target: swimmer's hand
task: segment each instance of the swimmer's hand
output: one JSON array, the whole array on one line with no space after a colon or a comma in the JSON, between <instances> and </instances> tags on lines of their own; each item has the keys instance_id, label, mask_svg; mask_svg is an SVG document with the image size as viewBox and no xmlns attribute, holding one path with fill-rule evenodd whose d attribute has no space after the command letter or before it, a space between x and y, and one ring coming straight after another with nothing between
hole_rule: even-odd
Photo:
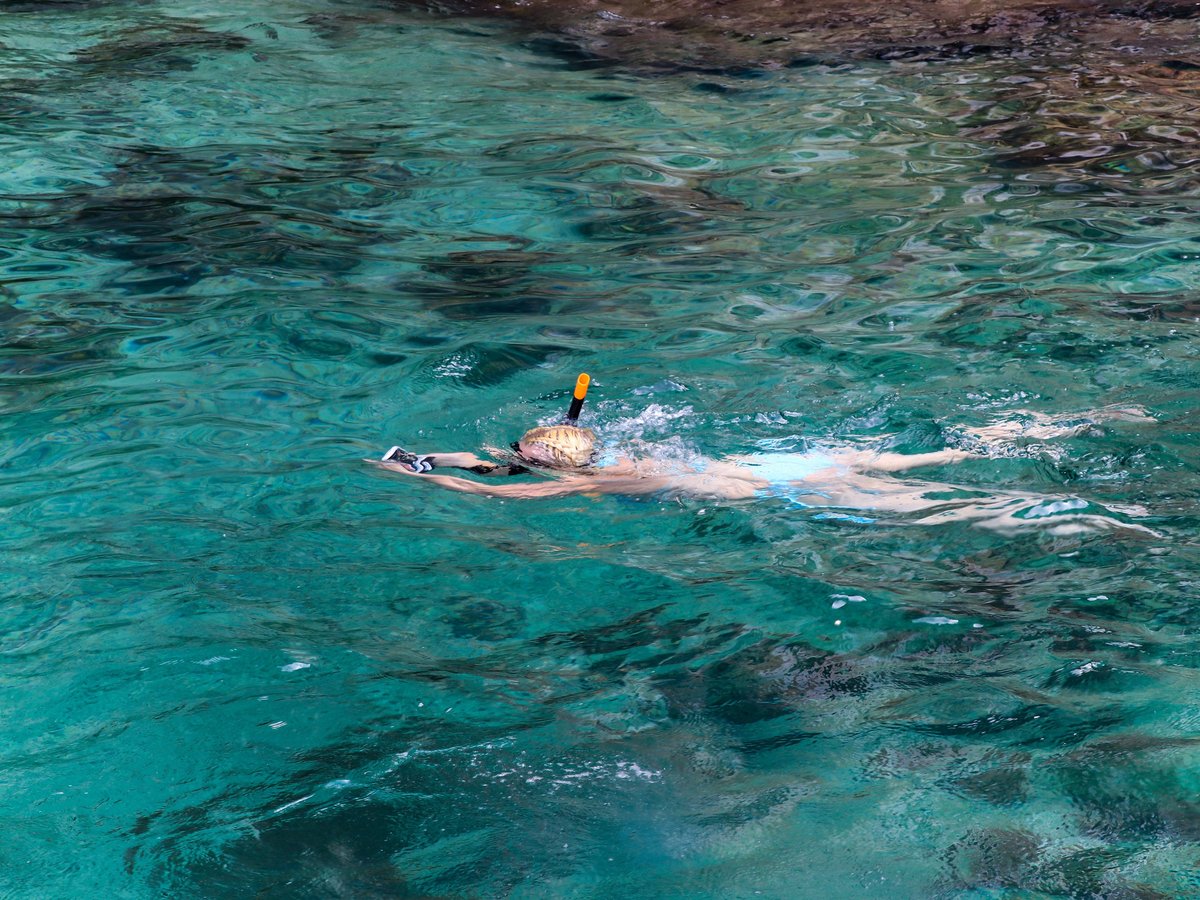
<instances>
[{"instance_id":1,"label":"swimmer's hand","mask_svg":"<svg viewBox=\"0 0 1200 900\"><path fill-rule=\"evenodd\" d=\"M425 480L435 480L442 477L428 474L431 470L415 468L407 462L389 459L364 459L363 461L389 471L411 476L421 477Z\"/></svg>"},{"instance_id":2,"label":"swimmer's hand","mask_svg":"<svg viewBox=\"0 0 1200 900\"><path fill-rule=\"evenodd\" d=\"M372 460L397 471L406 470L413 474L426 474L436 469L462 469L481 476L508 476L528 474L528 469L515 463L501 464L481 458L469 452L439 452L435 454L416 454L395 445L378 461Z\"/></svg>"},{"instance_id":3,"label":"swimmer's hand","mask_svg":"<svg viewBox=\"0 0 1200 900\"><path fill-rule=\"evenodd\" d=\"M433 471L435 465L431 456L414 454L398 446L393 446L382 458L379 462L396 464L389 468L405 468L415 474L421 474Z\"/></svg>"}]
</instances>

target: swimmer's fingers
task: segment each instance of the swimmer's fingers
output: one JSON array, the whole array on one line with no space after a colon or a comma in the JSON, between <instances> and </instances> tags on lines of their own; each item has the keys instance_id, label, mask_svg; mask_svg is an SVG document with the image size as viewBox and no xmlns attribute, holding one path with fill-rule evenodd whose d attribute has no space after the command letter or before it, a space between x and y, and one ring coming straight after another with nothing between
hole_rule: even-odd
<instances>
[{"instance_id":1,"label":"swimmer's fingers","mask_svg":"<svg viewBox=\"0 0 1200 900\"><path fill-rule=\"evenodd\" d=\"M968 437L983 442L997 442L1017 440L1047 440L1056 438L1077 436L1085 433L1095 426L1093 421L1075 421L1068 423L1064 420L1054 421L1042 416L1032 419L1016 419L998 422L985 426L964 431Z\"/></svg>"},{"instance_id":2,"label":"swimmer's fingers","mask_svg":"<svg viewBox=\"0 0 1200 900\"><path fill-rule=\"evenodd\" d=\"M973 436L983 439L1015 439L1020 438L1040 440L1085 435L1101 422L1116 422L1138 424L1153 424L1157 422L1143 406L1117 406L1113 405L1074 415L1059 415L1055 416L1024 410L1013 410L1009 417L967 432Z\"/></svg>"},{"instance_id":3,"label":"swimmer's fingers","mask_svg":"<svg viewBox=\"0 0 1200 900\"><path fill-rule=\"evenodd\" d=\"M414 471L408 464L373 459L364 459L363 461L374 465L380 468L399 473L412 476L427 477L423 472Z\"/></svg>"}]
</instances>

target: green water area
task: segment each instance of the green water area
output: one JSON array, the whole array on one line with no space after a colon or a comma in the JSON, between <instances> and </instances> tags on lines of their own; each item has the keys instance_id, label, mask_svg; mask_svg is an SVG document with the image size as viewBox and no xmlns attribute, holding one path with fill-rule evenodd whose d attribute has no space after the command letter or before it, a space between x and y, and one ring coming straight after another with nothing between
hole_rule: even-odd
<instances>
[{"instance_id":1,"label":"green water area","mask_svg":"<svg viewBox=\"0 0 1200 900\"><path fill-rule=\"evenodd\" d=\"M1 897L1035 898L1200 897L1200 413L1200 75L1188 61L1141 51L1132 27L1102 61L1081 44L829 53L727 65L639 48L626 59L513 20L357 0L0 3L0 528ZM420 452L506 447L530 426L558 420L579 371L593 377L582 420L609 450L681 466L722 456L854 448L908 454L966 447L981 456L891 477L951 485L920 513L843 511L770 493L733 501L669 495L498 499L456 493L364 463L396 444ZM1040 498L1027 517L1001 527L936 515L1000 491ZM1074 423L1045 437L1038 417ZM977 439L999 425L1012 439Z\"/></svg>"}]
</instances>

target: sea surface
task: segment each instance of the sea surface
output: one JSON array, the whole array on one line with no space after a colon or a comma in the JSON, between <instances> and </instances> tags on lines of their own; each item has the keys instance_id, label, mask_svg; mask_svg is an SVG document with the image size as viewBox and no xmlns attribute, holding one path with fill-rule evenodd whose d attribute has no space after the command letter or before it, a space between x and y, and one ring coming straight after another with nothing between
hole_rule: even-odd
<instances>
[{"instance_id":1,"label":"sea surface","mask_svg":"<svg viewBox=\"0 0 1200 900\"><path fill-rule=\"evenodd\" d=\"M640 70L586 60L501 23L345 0L8 3L0 13L0 550L0 817L2 897L1156 898L1200 896L1200 413L1200 155L1191 94L1131 95L1117 78L1070 102L1046 93L1089 78L1087 53L829 61L790 66ZM1150 416L992 448L995 457L914 474L978 491L1011 490L1146 510L1139 529L1037 521L1003 530L890 515L857 522L772 498L734 502L589 496L526 502L454 494L365 464L395 443L419 451L505 446L529 426L559 417L578 371L594 378L583 421L610 444L670 459L842 445L913 453L969 444L971 428L1118 406Z\"/></svg>"}]
</instances>

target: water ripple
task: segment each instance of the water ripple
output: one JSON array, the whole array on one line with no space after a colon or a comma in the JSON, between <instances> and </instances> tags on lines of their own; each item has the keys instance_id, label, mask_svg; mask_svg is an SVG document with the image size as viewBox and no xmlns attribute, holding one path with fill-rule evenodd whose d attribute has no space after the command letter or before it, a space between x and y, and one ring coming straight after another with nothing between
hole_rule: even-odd
<instances>
[{"instance_id":1,"label":"water ripple","mask_svg":"<svg viewBox=\"0 0 1200 900\"><path fill-rule=\"evenodd\" d=\"M0 124L12 147L0 190L0 493L11 576L4 585L8 781L15 891L62 893L84 882L129 895L297 891L325 895L796 895L798 883L936 897L995 890L1062 896L1189 895L1195 807L1187 798L1195 717L1186 697L1195 662L1197 300L1194 71L1173 54L1089 57L1069 40L986 53L900 46L764 70L632 53L633 72L606 55L526 39L494 23L401 10L254 2L244 9L29 3L9 11ZM419 450L507 445L526 425L560 415L572 377L585 368L595 380L584 420L613 444L674 459L851 441L910 453L943 448L997 418L1141 405L1154 417L1006 448L951 475L964 490L1006 488L1146 509L1157 538L1034 530L1005 534L899 521L866 526L769 503L717 505L575 497L526 506L421 490L361 464L396 442ZM979 34L1023 33L1015 16ZM64 871L61 845L84 848Z\"/></svg>"}]
</instances>

